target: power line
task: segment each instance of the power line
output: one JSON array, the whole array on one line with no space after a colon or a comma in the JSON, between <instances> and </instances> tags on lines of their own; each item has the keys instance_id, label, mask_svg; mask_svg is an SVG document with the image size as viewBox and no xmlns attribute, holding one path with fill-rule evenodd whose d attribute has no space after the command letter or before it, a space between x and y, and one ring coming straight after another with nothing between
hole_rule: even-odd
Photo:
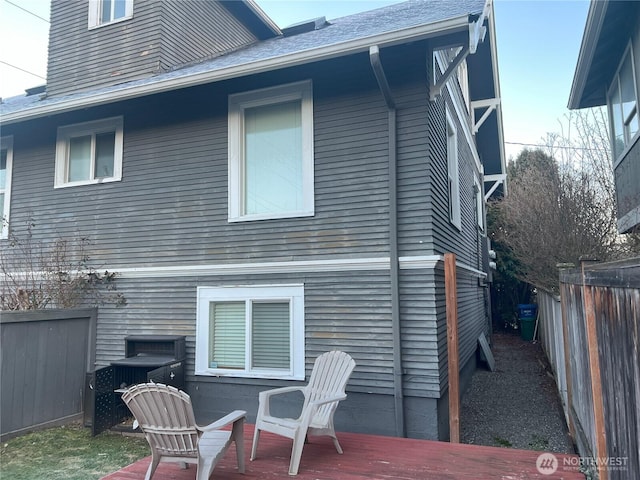
<instances>
[{"instance_id":1,"label":"power line","mask_svg":"<svg viewBox=\"0 0 640 480\"><path fill-rule=\"evenodd\" d=\"M29 71L11 64L7 62L0 60L0 63L8 66L23 72L31 75L37 77L46 81L46 78L42 76Z\"/></svg>"},{"instance_id":2,"label":"power line","mask_svg":"<svg viewBox=\"0 0 640 480\"><path fill-rule=\"evenodd\" d=\"M31 15L47 23L50 23L49 20L17 4L12 2L9 0L3 0L7 3Z\"/></svg>"},{"instance_id":3,"label":"power line","mask_svg":"<svg viewBox=\"0 0 640 480\"><path fill-rule=\"evenodd\" d=\"M562 146L558 145L550 145L536 144L517 142L511 142L505 141L504 144L527 146L541 148L563 149L574 150L596 151L601 152L607 151L607 149L603 149L583 147Z\"/></svg>"}]
</instances>

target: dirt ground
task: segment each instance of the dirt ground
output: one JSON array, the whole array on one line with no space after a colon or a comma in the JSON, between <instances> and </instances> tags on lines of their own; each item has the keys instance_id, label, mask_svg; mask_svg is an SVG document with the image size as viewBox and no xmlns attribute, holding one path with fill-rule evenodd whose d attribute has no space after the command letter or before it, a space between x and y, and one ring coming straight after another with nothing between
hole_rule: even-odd
<instances>
[{"instance_id":1,"label":"dirt ground","mask_svg":"<svg viewBox=\"0 0 640 480\"><path fill-rule=\"evenodd\" d=\"M552 373L540 344L524 341L516 334L494 333L492 337L492 350L496 363L496 372L490 372L484 364L474 373L471 385L463 397L461 404L461 439L463 443L563 453L574 453L574 448L568 433L558 393Z\"/></svg>"}]
</instances>

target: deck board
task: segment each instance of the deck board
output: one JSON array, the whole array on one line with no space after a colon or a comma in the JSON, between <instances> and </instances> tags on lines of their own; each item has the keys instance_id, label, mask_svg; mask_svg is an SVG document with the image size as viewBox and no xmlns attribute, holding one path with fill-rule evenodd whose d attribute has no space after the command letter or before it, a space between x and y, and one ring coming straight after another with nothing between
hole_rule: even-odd
<instances>
[{"instance_id":1,"label":"deck board","mask_svg":"<svg viewBox=\"0 0 640 480\"><path fill-rule=\"evenodd\" d=\"M337 433L344 451L344 455L337 454L329 438L313 437L310 444L305 445L297 480L366 480L376 479L413 480L494 480L498 479L513 480L545 479L584 480L585 476L577 471L576 467L563 467L564 459L573 459L573 464L577 462L575 455L556 454L560 467L554 475L543 475L536 469L536 461L541 452L462 444L349 433ZM214 470L211 480L289 479L288 470L291 441L264 431L261 435L256 461L247 461L245 475L237 473L235 451L233 445ZM159 466L152 480L195 480L195 465L186 470L171 462ZM149 464L150 456L103 478L103 480L142 480ZM249 458L253 429L253 425L245 425L245 457Z\"/></svg>"}]
</instances>

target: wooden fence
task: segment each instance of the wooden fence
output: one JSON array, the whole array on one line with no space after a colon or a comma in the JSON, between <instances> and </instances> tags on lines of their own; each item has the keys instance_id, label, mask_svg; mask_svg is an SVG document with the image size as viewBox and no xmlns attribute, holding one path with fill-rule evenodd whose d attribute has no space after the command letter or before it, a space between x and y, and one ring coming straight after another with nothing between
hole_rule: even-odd
<instances>
[{"instance_id":1,"label":"wooden fence","mask_svg":"<svg viewBox=\"0 0 640 480\"><path fill-rule=\"evenodd\" d=\"M1 411L0 418L0 437L2 441L25 432L82 418L84 389L86 372L92 369L94 358L93 347L95 343L96 309L52 310L13 312L0 312L0 353L1 357L0 372L2 383L0 394Z\"/></svg>"},{"instance_id":2,"label":"wooden fence","mask_svg":"<svg viewBox=\"0 0 640 480\"><path fill-rule=\"evenodd\" d=\"M600 479L636 479L640 468L640 258L629 261L585 266L577 270L563 270L560 274L560 299L544 292L539 292L539 336L554 371L570 431L585 462L599 473Z\"/></svg>"}]
</instances>

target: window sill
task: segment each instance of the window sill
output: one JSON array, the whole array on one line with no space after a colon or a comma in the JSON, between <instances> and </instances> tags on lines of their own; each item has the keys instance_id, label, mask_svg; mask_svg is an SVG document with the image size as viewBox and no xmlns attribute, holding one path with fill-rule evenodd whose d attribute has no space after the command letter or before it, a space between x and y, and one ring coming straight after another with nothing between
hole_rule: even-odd
<instances>
[{"instance_id":1,"label":"window sill","mask_svg":"<svg viewBox=\"0 0 640 480\"><path fill-rule=\"evenodd\" d=\"M235 217L231 216L228 217L228 222L233 223L254 221L267 220L272 220L292 218L298 218L314 216L316 212L312 211L293 212L288 213L268 214L247 215Z\"/></svg>"},{"instance_id":2,"label":"window sill","mask_svg":"<svg viewBox=\"0 0 640 480\"><path fill-rule=\"evenodd\" d=\"M204 370L195 370L195 376L224 377L245 378L266 379L289 380L305 380L304 376L297 376L290 373L278 372L252 372L218 369L208 369Z\"/></svg>"},{"instance_id":3,"label":"window sill","mask_svg":"<svg viewBox=\"0 0 640 480\"><path fill-rule=\"evenodd\" d=\"M134 15L131 15L120 18L107 22L99 23L94 25L90 25L88 26L88 30L92 30L111 25L115 24L132 19Z\"/></svg>"},{"instance_id":4,"label":"window sill","mask_svg":"<svg viewBox=\"0 0 640 480\"><path fill-rule=\"evenodd\" d=\"M121 178L113 177L107 178L102 178L91 180L71 182L60 184L53 185L55 189L87 185L101 184L121 181Z\"/></svg>"}]
</instances>

